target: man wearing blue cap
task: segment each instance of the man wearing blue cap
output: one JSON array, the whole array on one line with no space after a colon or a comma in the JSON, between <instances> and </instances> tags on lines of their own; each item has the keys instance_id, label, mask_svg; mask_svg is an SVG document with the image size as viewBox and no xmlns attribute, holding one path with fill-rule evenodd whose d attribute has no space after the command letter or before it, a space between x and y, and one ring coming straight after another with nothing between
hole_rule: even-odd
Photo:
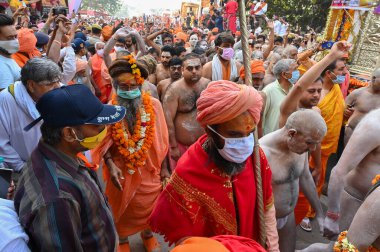
<instances>
[{"instance_id":1,"label":"man wearing blue cap","mask_svg":"<svg viewBox=\"0 0 380 252\"><path fill-rule=\"evenodd\" d=\"M106 125L118 122L125 116L125 108L118 106L104 105L83 85L72 85L53 90L47 93L38 101L36 106L41 116L24 129L27 130L34 126L38 121L43 120L41 128L42 138L23 171L20 179L15 198L15 208L19 215L20 221L30 239L30 246L33 251L116 251L117 245L117 236L111 213L105 198L102 192L93 166L79 158L81 152L94 148L104 139L107 130Z\"/></svg>"},{"instance_id":2,"label":"man wearing blue cap","mask_svg":"<svg viewBox=\"0 0 380 252\"><path fill-rule=\"evenodd\" d=\"M87 51L86 50L85 41L79 38L77 38L73 40L71 46L72 44L72 48L73 48L76 55L76 58L80 60L85 60L87 61L86 55Z\"/></svg>"}]
</instances>

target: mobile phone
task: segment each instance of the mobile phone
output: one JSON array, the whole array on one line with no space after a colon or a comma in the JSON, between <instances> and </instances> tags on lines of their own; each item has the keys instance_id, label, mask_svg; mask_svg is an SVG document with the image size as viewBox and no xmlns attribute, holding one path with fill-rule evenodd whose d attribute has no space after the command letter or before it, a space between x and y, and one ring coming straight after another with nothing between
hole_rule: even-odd
<instances>
[{"instance_id":1,"label":"mobile phone","mask_svg":"<svg viewBox=\"0 0 380 252\"><path fill-rule=\"evenodd\" d=\"M331 41L326 41L328 42L323 42L321 46L322 46L322 49L331 49L335 42Z\"/></svg>"},{"instance_id":2,"label":"mobile phone","mask_svg":"<svg viewBox=\"0 0 380 252\"><path fill-rule=\"evenodd\" d=\"M21 25L21 19L20 15L17 19L17 24L20 25Z\"/></svg>"},{"instance_id":3,"label":"mobile phone","mask_svg":"<svg viewBox=\"0 0 380 252\"><path fill-rule=\"evenodd\" d=\"M8 188L10 187L12 174L13 170L11 169L4 168L0 168L0 198L6 199L7 198Z\"/></svg>"},{"instance_id":4,"label":"mobile phone","mask_svg":"<svg viewBox=\"0 0 380 252\"><path fill-rule=\"evenodd\" d=\"M67 16L67 12L66 8L60 7L56 7L54 8L53 9L53 15L56 16L60 15L61 14L65 16Z\"/></svg>"}]
</instances>

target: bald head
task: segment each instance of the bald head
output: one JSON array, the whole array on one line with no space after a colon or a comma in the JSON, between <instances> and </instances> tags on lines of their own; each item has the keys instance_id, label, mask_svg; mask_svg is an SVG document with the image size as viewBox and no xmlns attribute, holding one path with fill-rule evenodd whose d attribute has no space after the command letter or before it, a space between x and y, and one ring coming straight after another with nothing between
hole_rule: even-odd
<instances>
[{"instance_id":1,"label":"bald head","mask_svg":"<svg viewBox=\"0 0 380 252\"><path fill-rule=\"evenodd\" d=\"M300 133L304 135L316 134L323 137L326 133L327 131L327 127L325 122L321 115L315 111L311 109L304 109L295 112L290 115L285 125L285 128L289 130L293 129Z\"/></svg>"},{"instance_id":2,"label":"bald head","mask_svg":"<svg viewBox=\"0 0 380 252\"><path fill-rule=\"evenodd\" d=\"M372 87L375 91L380 91L380 68L379 68L375 69L375 70L372 75L371 83Z\"/></svg>"}]
</instances>

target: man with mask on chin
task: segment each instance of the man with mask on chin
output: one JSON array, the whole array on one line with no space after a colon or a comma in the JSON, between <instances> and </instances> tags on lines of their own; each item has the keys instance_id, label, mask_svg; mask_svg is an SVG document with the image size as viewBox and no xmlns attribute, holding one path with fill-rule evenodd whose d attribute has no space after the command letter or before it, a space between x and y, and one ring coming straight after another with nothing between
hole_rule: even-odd
<instances>
[{"instance_id":1,"label":"man with mask on chin","mask_svg":"<svg viewBox=\"0 0 380 252\"><path fill-rule=\"evenodd\" d=\"M11 57L12 54L18 52L19 48L19 43L17 37L17 32L12 17L5 14L0 14L0 73L1 71L0 78L0 91L6 88L11 84L20 79L20 73L21 69L15 61Z\"/></svg>"},{"instance_id":2,"label":"man with mask on chin","mask_svg":"<svg viewBox=\"0 0 380 252\"><path fill-rule=\"evenodd\" d=\"M214 56L212 61L205 64L203 68L202 76L213 81L222 80L237 81L239 77L239 71L241 67L241 64L233 59L234 55L234 51L233 46L235 41L232 35L226 32L223 32L218 35L215 40L215 46L217 50L217 54Z\"/></svg>"},{"instance_id":3,"label":"man with mask on chin","mask_svg":"<svg viewBox=\"0 0 380 252\"><path fill-rule=\"evenodd\" d=\"M117 245L117 234L110 209L102 192L96 173L96 168L81 157L83 151L95 148L104 138L107 132L106 125L122 120L125 114L125 109L120 106L104 105L83 85L72 85L53 90L47 93L38 101L36 106L41 116L29 125L29 128L43 120L41 128L42 137L37 147L23 170L15 196L15 208L20 218L20 222L30 238L29 245L33 251L116 251Z\"/></svg>"},{"instance_id":4,"label":"man with mask on chin","mask_svg":"<svg viewBox=\"0 0 380 252\"><path fill-rule=\"evenodd\" d=\"M167 186L161 194L150 218L150 224L153 230L164 235L170 243L180 243L184 238L192 236L209 237L220 234L236 235L246 237L258 241L259 237L259 222L257 190L255 178L255 158L253 154L254 140L253 134L260 119L260 113L262 106L262 99L259 93L252 87L241 85L228 81L216 81L210 83L197 100L197 120L205 130L206 134L200 137L184 154L179 160L176 168ZM278 240L271 182L272 175L264 153L260 148L259 160L261 168L266 243L268 251L278 251Z\"/></svg>"}]
</instances>

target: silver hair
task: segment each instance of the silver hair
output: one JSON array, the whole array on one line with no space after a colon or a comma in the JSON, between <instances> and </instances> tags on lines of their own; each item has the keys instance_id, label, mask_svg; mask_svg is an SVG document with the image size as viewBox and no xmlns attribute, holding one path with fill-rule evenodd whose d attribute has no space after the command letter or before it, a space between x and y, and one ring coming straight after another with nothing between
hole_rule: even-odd
<instances>
[{"instance_id":1,"label":"silver hair","mask_svg":"<svg viewBox=\"0 0 380 252\"><path fill-rule=\"evenodd\" d=\"M38 83L44 81L57 82L60 80L62 73L58 65L54 62L49 59L43 58L34 58L27 61L27 62L21 70L21 80L24 85L26 85L28 80L31 80Z\"/></svg>"},{"instance_id":2,"label":"silver hair","mask_svg":"<svg viewBox=\"0 0 380 252\"><path fill-rule=\"evenodd\" d=\"M241 63L242 65L243 63L243 51L241 50L239 50L235 52L234 60L235 60Z\"/></svg>"},{"instance_id":3,"label":"silver hair","mask_svg":"<svg viewBox=\"0 0 380 252\"><path fill-rule=\"evenodd\" d=\"M280 59L275 65L273 69L273 73L277 79L279 79L281 75L281 73L289 71L292 65L293 65L297 62L295 60L291 59Z\"/></svg>"},{"instance_id":4,"label":"silver hair","mask_svg":"<svg viewBox=\"0 0 380 252\"><path fill-rule=\"evenodd\" d=\"M311 109L302 109L293 113L289 116L285 125L285 128L289 130L290 129L294 129L303 134L303 135L308 134L312 134L316 132L314 131L318 131L316 133L324 137L327 131L327 127L325 122L322 116L317 112Z\"/></svg>"},{"instance_id":5,"label":"silver hair","mask_svg":"<svg viewBox=\"0 0 380 252\"><path fill-rule=\"evenodd\" d=\"M283 51L282 54L283 58L288 59L290 56L290 51L294 50L298 51L296 47L292 45L287 45Z\"/></svg>"},{"instance_id":6,"label":"silver hair","mask_svg":"<svg viewBox=\"0 0 380 252\"><path fill-rule=\"evenodd\" d=\"M263 52L261 51L254 51L251 55L251 59L256 60L262 60L264 59Z\"/></svg>"},{"instance_id":7,"label":"silver hair","mask_svg":"<svg viewBox=\"0 0 380 252\"><path fill-rule=\"evenodd\" d=\"M96 49L98 45L103 45L104 47L105 43L103 42L96 42L95 45L95 49L98 50Z\"/></svg>"}]
</instances>

